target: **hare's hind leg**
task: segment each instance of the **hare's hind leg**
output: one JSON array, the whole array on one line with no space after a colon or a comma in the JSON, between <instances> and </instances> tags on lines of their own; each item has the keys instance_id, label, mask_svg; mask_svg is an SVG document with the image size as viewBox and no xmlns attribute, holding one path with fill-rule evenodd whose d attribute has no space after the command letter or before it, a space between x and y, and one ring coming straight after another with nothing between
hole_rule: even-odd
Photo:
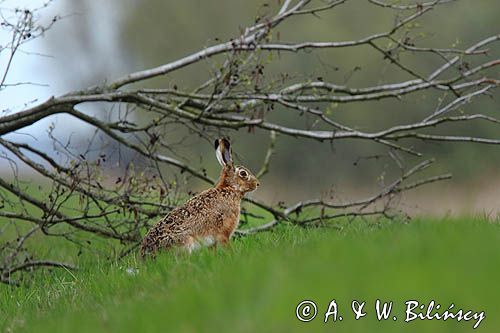
<instances>
[{"instance_id":1,"label":"hare's hind leg","mask_svg":"<svg viewBox=\"0 0 500 333\"><path fill-rule=\"evenodd\" d=\"M181 246L185 249L190 253L203 247L213 247L217 242L217 238L211 235L205 235L203 236L195 237L191 236L187 237Z\"/></svg>"},{"instance_id":2,"label":"hare's hind leg","mask_svg":"<svg viewBox=\"0 0 500 333\"><path fill-rule=\"evenodd\" d=\"M184 249L190 254L194 251L200 247L200 245L198 241L193 237L189 236L183 242L181 246Z\"/></svg>"}]
</instances>

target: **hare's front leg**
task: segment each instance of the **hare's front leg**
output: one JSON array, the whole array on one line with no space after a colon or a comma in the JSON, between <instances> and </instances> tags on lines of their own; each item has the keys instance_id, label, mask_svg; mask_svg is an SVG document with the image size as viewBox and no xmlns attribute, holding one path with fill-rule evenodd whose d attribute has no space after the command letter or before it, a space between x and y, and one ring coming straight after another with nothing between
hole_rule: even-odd
<instances>
[{"instance_id":1,"label":"hare's front leg","mask_svg":"<svg viewBox=\"0 0 500 333\"><path fill-rule=\"evenodd\" d=\"M226 246L229 242L230 237L230 233L224 232L222 232L216 236L216 244L221 244L222 246Z\"/></svg>"}]
</instances>

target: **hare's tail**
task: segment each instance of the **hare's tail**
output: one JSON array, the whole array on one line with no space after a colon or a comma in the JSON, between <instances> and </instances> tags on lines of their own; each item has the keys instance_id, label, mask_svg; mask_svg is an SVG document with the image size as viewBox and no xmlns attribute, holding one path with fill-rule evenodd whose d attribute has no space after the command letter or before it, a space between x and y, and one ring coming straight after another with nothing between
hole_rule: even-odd
<instances>
[{"instance_id":1,"label":"hare's tail","mask_svg":"<svg viewBox=\"0 0 500 333\"><path fill-rule=\"evenodd\" d=\"M148 233L144 238L141 244L140 251L140 255L143 260L150 254L155 254L157 249L156 242L155 240L151 239L150 235Z\"/></svg>"}]
</instances>

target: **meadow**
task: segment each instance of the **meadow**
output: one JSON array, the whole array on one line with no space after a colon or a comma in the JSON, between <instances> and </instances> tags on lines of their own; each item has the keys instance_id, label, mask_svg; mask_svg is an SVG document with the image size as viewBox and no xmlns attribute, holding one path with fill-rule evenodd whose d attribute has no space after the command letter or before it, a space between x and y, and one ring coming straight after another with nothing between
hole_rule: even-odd
<instances>
[{"instance_id":1,"label":"meadow","mask_svg":"<svg viewBox=\"0 0 500 333\"><path fill-rule=\"evenodd\" d=\"M497 285L500 280L500 229L498 224L474 218L436 220L420 218L409 223L361 221L343 224L341 229L333 228L306 229L281 225L273 231L235 239L227 248L203 249L190 256L164 253L154 261L141 262L134 254L111 264L97 253L81 255L77 260L79 269L75 271L58 270L37 272L28 286L17 288L0 285L0 330L4 332L289 332L323 331L365 332L497 332L500 325L499 303L500 291ZM450 311L462 310L485 314L477 329L472 329L477 320L413 320L405 323L406 301L413 300L425 305L433 300L442 307L433 313L444 311L454 304ZM311 322L300 322L296 316L296 307L303 300L313 300L317 306L317 316ZM376 299L385 302L393 301L392 313L387 320L377 320L375 308ZM351 305L354 300L366 303L363 309L365 316L355 320ZM332 299L337 303L337 322L330 315L324 324L325 313Z\"/></svg>"}]
</instances>

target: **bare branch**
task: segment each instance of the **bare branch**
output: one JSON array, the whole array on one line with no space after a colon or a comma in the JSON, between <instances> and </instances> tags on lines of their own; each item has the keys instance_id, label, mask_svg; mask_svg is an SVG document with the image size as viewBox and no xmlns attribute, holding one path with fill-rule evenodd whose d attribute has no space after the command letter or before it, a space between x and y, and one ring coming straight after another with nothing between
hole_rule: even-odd
<instances>
[{"instance_id":1,"label":"bare branch","mask_svg":"<svg viewBox=\"0 0 500 333\"><path fill-rule=\"evenodd\" d=\"M284 0L274 14L259 18L231 39L199 50L159 66L126 74L114 80L57 96L17 112L0 114L0 158L12 169L11 174L0 179L1 228L12 228L16 238L0 241L0 282L18 284L11 276L43 266L70 268L68 264L32 256L25 245L32 234L62 238L80 245L78 235L100 237L122 245L118 252L121 257L133 252L146 228L190 196L191 179L212 186L215 182L198 160L186 157L182 148L186 142L203 144L235 130L246 129L250 135L269 135L269 142L257 178L273 173L269 165L277 149L276 136L315 140L329 147L339 141L355 139L368 144L377 144L382 156L395 164L400 172L383 178L392 180L383 184L368 197L346 201L333 196L304 200L292 205L274 204L251 198L244 199L253 208L242 212L242 217L261 220L261 225L239 230L241 236L274 229L278 225L336 225L336 221L346 221L373 216L391 217L397 199L405 192L424 185L449 179L451 174L423 177L433 160L424 161L407 170L404 160L410 154L412 159L423 157L430 142L465 142L500 145L500 138L485 138L478 132L466 135L458 126L451 135L448 126L454 123L470 124L479 120L495 127L500 124L499 118L470 106L498 91L500 80L495 70L500 63L496 45L500 35L489 36L464 49L442 45L431 47L424 45L414 28L430 10L444 9L452 0L440 0L405 4L375 0L368 2L395 15L387 30L348 40L305 40L282 42L276 30L282 22L313 19L334 10L348 1ZM346 48L359 51L363 47L388 62L394 75L377 77L376 81L357 86L336 76L290 75L282 71L280 63L308 52ZM70 115L72 120L93 130L84 140L74 139L70 133L60 134L52 124L47 132L52 148L14 139L10 135L57 114ZM7 89L22 83L9 83L6 78L13 67L13 57L21 51L20 46L33 39L26 34L42 35L45 28L31 21L33 11L18 15L19 22L6 22L13 39L0 50L10 53L0 75L0 89ZM209 68L206 75L200 72L201 83L194 88L188 84L172 84L162 89L151 89L151 79L168 75L187 67L197 68L205 63ZM351 103L365 115L376 117L370 103L385 100L398 119L361 126L356 121L359 117L342 117L345 104ZM405 117L408 107L400 101L413 101L417 98L435 98L436 93L442 94L434 106L411 106L419 112L415 117ZM37 191L20 176L20 166L49 182ZM373 67L373 63L361 61L360 67ZM424 74L417 62L428 64ZM344 66L340 57L334 61ZM405 55L413 55L411 63Z\"/></svg>"}]
</instances>

